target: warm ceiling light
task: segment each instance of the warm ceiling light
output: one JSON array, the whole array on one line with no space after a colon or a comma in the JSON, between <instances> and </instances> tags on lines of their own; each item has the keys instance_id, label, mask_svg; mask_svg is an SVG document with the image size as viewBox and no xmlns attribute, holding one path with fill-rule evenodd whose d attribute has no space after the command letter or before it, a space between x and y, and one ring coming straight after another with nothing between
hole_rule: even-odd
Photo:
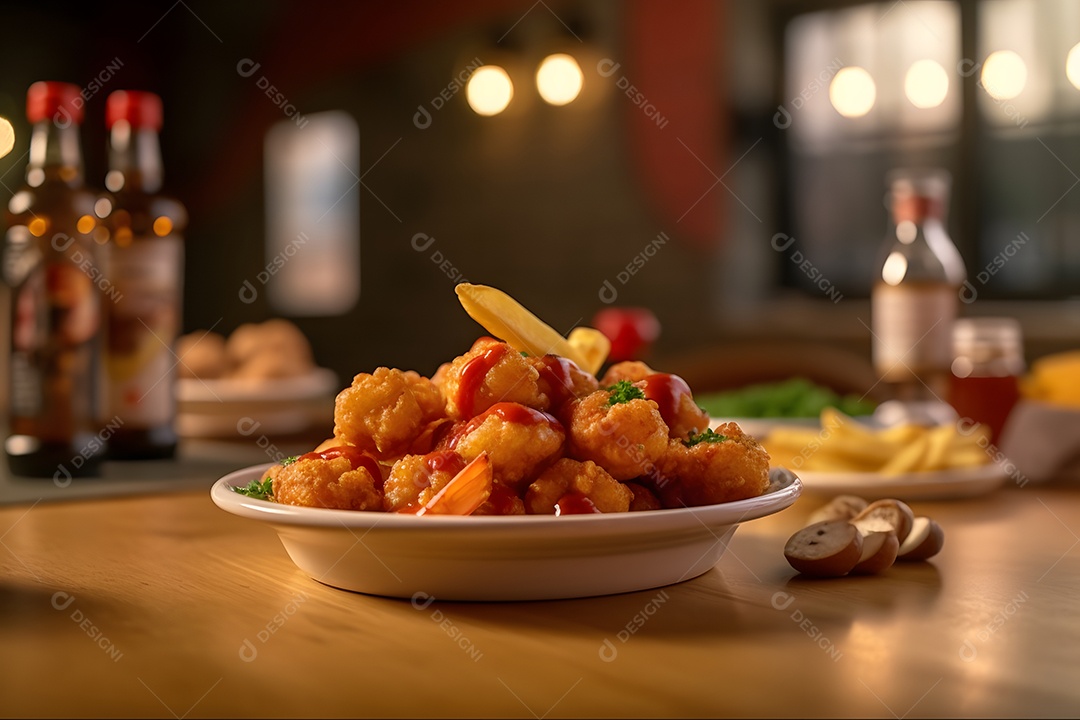
<instances>
[{"instance_id":1,"label":"warm ceiling light","mask_svg":"<svg viewBox=\"0 0 1080 720\"><path fill-rule=\"evenodd\" d=\"M504 111L509 104L513 96L513 85L508 74L503 68L493 65L486 65L477 69L469 78L466 88L466 97L469 105L478 115L489 116L496 115Z\"/></svg>"},{"instance_id":2,"label":"warm ceiling light","mask_svg":"<svg viewBox=\"0 0 1080 720\"><path fill-rule=\"evenodd\" d=\"M570 54L553 54L545 58L541 63L536 74L536 81L539 94L549 104L559 106L568 104L578 97L582 88L584 76L577 62Z\"/></svg>"},{"instance_id":3,"label":"warm ceiling light","mask_svg":"<svg viewBox=\"0 0 1080 720\"><path fill-rule=\"evenodd\" d=\"M7 155L13 149L15 141L15 134L14 129L10 121L0 116L0 157Z\"/></svg>"},{"instance_id":4,"label":"warm ceiling light","mask_svg":"<svg viewBox=\"0 0 1080 720\"><path fill-rule=\"evenodd\" d=\"M998 100L1005 100L1017 97L1023 90L1026 84L1027 72L1026 65L1020 56L1012 51L1005 50L992 52L984 61L981 73L981 83L989 95Z\"/></svg>"},{"instance_id":5,"label":"warm ceiling light","mask_svg":"<svg viewBox=\"0 0 1080 720\"><path fill-rule=\"evenodd\" d=\"M948 76L944 68L934 60L924 59L912 64L905 76L904 88L906 96L915 107L924 109L940 106L947 95L949 84Z\"/></svg>"},{"instance_id":6,"label":"warm ceiling light","mask_svg":"<svg viewBox=\"0 0 1080 720\"><path fill-rule=\"evenodd\" d=\"M1071 48L1067 56L1066 65L1066 75L1070 82L1078 89L1080 89L1080 42Z\"/></svg>"},{"instance_id":7,"label":"warm ceiling light","mask_svg":"<svg viewBox=\"0 0 1080 720\"><path fill-rule=\"evenodd\" d=\"M855 66L850 66L841 69L833 78L830 84L829 93L830 100L837 112L846 117L860 117L866 115L873 106L876 98L876 86L870 74L865 69Z\"/></svg>"}]
</instances>

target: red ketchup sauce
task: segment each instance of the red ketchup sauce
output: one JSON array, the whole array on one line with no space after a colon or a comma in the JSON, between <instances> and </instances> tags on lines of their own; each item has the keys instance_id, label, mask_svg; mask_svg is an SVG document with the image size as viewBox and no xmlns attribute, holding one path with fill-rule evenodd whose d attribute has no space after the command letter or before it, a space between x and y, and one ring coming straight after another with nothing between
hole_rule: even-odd
<instances>
[{"instance_id":1,"label":"red ketchup sauce","mask_svg":"<svg viewBox=\"0 0 1080 720\"><path fill-rule=\"evenodd\" d=\"M458 453L451 451L435 451L424 456L424 461L427 469L430 473L445 472L455 476L465 467L467 463Z\"/></svg>"},{"instance_id":2,"label":"red ketchup sauce","mask_svg":"<svg viewBox=\"0 0 1080 720\"><path fill-rule=\"evenodd\" d=\"M510 348L507 344L501 343L491 347L487 350L466 362L461 372L457 395L457 404L463 417L471 417L474 413L476 402L476 396L483 385L485 377L500 360L506 355Z\"/></svg>"},{"instance_id":3,"label":"red ketchup sauce","mask_svg":"<svg viewBox=\"0 0 1080 720\"><path fill-rule=\"evenodd\" d=\"M583 494L575 492L571 492L564 495L555 503L555 516L575 514L591 514L600 513L593 502Z\"/></svg>"},{"instance_id":4,"label":"red ketchup sauce","mask_svg":"<svg viewBox=\"0 0 1080 720\"><path fill-rule=\"evenodd\" d=\"M375 459L367 453L353 446L337 446L321 451L314 451L298 456L297 461L310 460L329 460L340 457L347 458L353 470L364 468L371 474L377 487L381 489L383 485L383 477L379 465Z\"/></svg>"},{"instance_id":5,"label":"red ketchup sauce","mask_svg":"<svg viewBox=\"0 0 1080 720\"><path fill-rule=\"evenodd\" d=\"M655 373L645 377L643 381L643 391L647 399L657 403L661 417L669 427L673 427L677 422L684 396L692 398L691 391L687 383L679 376L665 373Z\"/></svg>"},{"instance_id":6,"label":"red ketchup sauce","mask_svg":"<svg viewBox=\"0 0 1080 720\"><path fill-rule=\"evenodd\" d=\"M545 422L553 429L559 432L565 433L563 426L555 417L547 413L517 403L507 402L501 402L493 405L487 410L468 421L455 427L451 435L443 447L450 450L454 450L461 439L477 429L487 418L493 415L497 416L506 422L527 426L538 425Z\"/></svg>"},{"instance_id":7,"label":"red ketchup sauce","mask_svg":"<svg viewBox=\"0 0 1080 720\"><path fill-rule=\"evenodd\" d=\"M537 369L540 376L540 380L546 384L551 410L555 411L567 401L574 398L573 385L571 374L571 361L556 355L549 354L537 359Z\"/></svg>"}]
</instances>

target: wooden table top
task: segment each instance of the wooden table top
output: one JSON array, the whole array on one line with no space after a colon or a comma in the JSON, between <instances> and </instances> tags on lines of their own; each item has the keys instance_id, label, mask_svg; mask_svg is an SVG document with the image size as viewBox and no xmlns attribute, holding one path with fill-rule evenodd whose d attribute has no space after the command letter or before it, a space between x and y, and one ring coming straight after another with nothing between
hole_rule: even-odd
<instances>
[{"instance_id":1,"label":"wooden table top","mask_svg":"<svg viewBox=\"0 0 1080 720\"><path fill-rule=\"evenodd\" d=\"M219 511L204 490L104 499L23 503L0 508L0 712L6 716L521 716L846 716L873 717L964 716L1075 716L1080 710L1080 488L1027 485L968 500L913 503L916 513L934 517L946 528L946 549L931 562L897 565L882 576L815 581L797 577L782 556L783 544L822 499L807 494L786 512L742 525L718 565L700 578L660 590L591 599L517 603L414 603L340 591L310 580L290 562L272 528Z\"/></svg>"}]
</instances>

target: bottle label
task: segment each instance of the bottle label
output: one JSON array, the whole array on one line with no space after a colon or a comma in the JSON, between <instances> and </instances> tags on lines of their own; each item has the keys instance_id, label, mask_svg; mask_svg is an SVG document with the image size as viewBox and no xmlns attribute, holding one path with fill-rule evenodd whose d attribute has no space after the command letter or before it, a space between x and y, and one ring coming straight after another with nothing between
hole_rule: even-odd
<instances>
[{"instance_id":1,"label":"bottle label","mask_svg":"<svg viewBox=\"0 0 1080 720\"><path fill-rule=\"evenodd\" d=\"M872 345L874 365L880 376L887 382L902 382L949 370L952 360L952 330L957 311L958 295L955 288L947 284L917 284L892 286L880 282L872 292Z\"/></svg>"},{"instance_id":2,"label":"bottle label","mask_svg":"<svg viewBox=\"0 0 1080 720\"><path fill-rule=\"evenodd\" d=\"M126 248L113 247L111 270L116 291L109 312L107 367L110 380L109 403L110 415L121 418L130 428L151 428L172 422L175 415L175 382L177 361L172 351L180 328L183 246L179 236L172 235L162 238L137 238Z\"/></svg>"},{"instance_id":3,"label":"bottle label","mask_svg":"<svg viewBox=\"0 0 1080 720\"><path fill-rule=\"evenodd\" d=\"M10 394L12 430L51 442L65 442L99 424L101 380L98 358L101 318L101 294L96 286L103 276L97 249L93 244L78 243L60 232L49 243L29 242L25 226L17 225L9 229L4 256L4 275L12 283L11 312Z\"/></svg>"}]
</instances>

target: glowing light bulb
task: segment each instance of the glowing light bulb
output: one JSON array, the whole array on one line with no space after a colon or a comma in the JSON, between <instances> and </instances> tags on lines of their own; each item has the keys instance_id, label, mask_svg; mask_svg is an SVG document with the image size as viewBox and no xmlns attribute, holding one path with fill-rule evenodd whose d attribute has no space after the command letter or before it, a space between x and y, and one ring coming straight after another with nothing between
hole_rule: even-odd
<instances>
[{"instance_id":1,"label":"glowing light bulb","mask_svg":"<svg viewBox=\"0 0 1080 720\"><path fill-rule=\"evenodd\" d=\"M1066 74L1069 81L1078 89L1080 89L1080 42L1071 48L1067 56L1066 63Z\"/></svg>"},{"instance_id":2,"label":"glowing light bulb","mask_svg":"<svg viewBox=\"0 0 1080 720\"><path fill-rule=\"evenodd\" d=\"M15 140L15 134L14 129L10 121L0 116L0 157L7 155L14 148Z\"/></svg>"},{"instance_id":3,"label":"glowing light bulb","mask_svg":"<svg viewBox=\"0 0 1080 720\"><path fill-rule=\"evenodd\" d=\"M1026 84L1027 72L1026 65L1021 57L1017 53L1006 50L992 52L984 61L981 73L981 83L986 91L995 99L1004 100L1015 98L1022 92Z\"/></svg>"},{"instance_id":4,"label":"glowing light bulb","mask_svg":"<svg viewBox=\"0 0 1080 720\"><path fill-rule=\"evenodd\" d=\"M491 65L486 65L477 69L469 78L466 88L466 96L469 106L478 114L484 116L492 116L503 112L509 104L513 96L513 85L507 72L502 67Z\"/></svg>"},{"instance_id":5,"label":"glowing light bulb","mask_svg":"<svg viewBox=\"0 0 1080 720\"><path fill-rule=\"evenodd\" d=\"M542 98L551 105L560 106L568 104L578 97L582 89L584 77L579 65L573 57L567 54L553 54L545 58L541 63L536 74L537 89Z\"/></svg>"},{"instance_id":6,"label":"glowing light bulb","mask_svg":"<svg viewBox=\"0 0 1080 720\"><path fill-rule=\"evenodd\" d=\"M830 100L835 109L843 116L854 118L866 115L873 106L876 99L876 86L870 74L865 69L855 66L850 66L841 69L833 78L830 84L829 93Z\"/></svg>"},{"instance_id":7,"label":"glowing light bulb","mask_svg":"<svg viewBox=\"0 0 1080 720\"><path fill-rule=\"evenodd\" d=\"M948 76L944 68L934 60L924 59L914 62L906 73L904 85L905 95L916 108L926 109L936 107L942 104L948 92L949 82Z\"/></svg>"}]
</instances>

